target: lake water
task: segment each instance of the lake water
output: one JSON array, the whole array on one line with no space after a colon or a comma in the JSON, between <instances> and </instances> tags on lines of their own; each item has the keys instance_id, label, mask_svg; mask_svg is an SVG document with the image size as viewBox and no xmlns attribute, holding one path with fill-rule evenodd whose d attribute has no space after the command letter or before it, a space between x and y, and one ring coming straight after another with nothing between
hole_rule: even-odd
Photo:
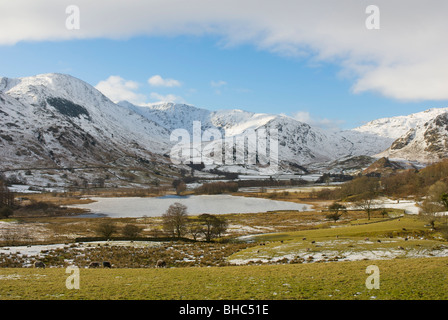
<instances>
[{"instance_id":1,"label":"lake water","mask_svg":"<svg viewBox=\"0 0 448 320\"><path fill-rule=\"evenodd\" d=\"M116 218L125 217L144 217L142 216L155 217L162 216L171 204L178 202L186 206L188 214L192 215L196 215L204 213L215 214L242 213L255 213L282 210L288 210L307 211L312 210L312 206L303 204L265 199L233 196L229 195L196 195L187 197L179 196L149 197L144 198L130 197L108 198L90 198L96 202L78 205L71 207L89 209L92 214L103 215Z\"/></svg>"}]
</instances>

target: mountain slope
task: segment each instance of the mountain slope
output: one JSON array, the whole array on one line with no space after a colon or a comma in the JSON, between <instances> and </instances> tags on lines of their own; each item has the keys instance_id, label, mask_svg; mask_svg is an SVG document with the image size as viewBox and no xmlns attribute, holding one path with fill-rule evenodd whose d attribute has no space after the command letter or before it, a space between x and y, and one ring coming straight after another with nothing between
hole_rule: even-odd
<instances>
[{"instance_id":1,"label":"mountain slope","mask_svg":"<svg viewBox=\"0 0 448 320\"><path fill-rule=\"evenodd\" d=\"M46 74L33 77L16 79L0 78L0 147L2 151L0 170L19 168L79 168L97 166L138 165L138 159L161 158L161 154L170 148L167 139L169 134L164 128L137 114L118 106L90 85L71 76L58 74Z\"/></svg>"},{"instance_id":2,"label":"mountain slope","mask_svg":"<svg viewBox=\"0 0 448 320\"><path fill-rule=\"evenodd\" d=\"M438 115L434 118L419 126L412 128L399 138L393 142L390 148L379 154L379 156L384 156L396 159L401 159L426 163L439 161L444 158L448 157L448 112L445 112Z\"/></svg>"},{"instance_id":3,"label":"mountain slope","mask_svg":"<svg viewBox=\"0 0 448 320\"><path fill-rule=\"evenodd\" d=\"M278 156L281 169L289 172L309 169L330 170L333 162L339 167L346 162L355 167L358 160L364 167L366 157L390 157L418 161L433 161L447 156L448 109L432 109L407 116L379 119L357 128L338 132L329 132L309 125L287 116L243 111L238 109L211 111L184 104L158 103L145 106L137 106L125 101L115 104L91 85L69 75L57 74L44 74L31 77L13 79L0 77L0 147L2 152L0 171L16 169L51 168L67 169L95 167L107 168L104 178L111 175L121 181L168 179L179 170L167 156L177 142L170 141L170 136L175 129L184 129L193 137L194 122L201 122L201 133L208 129L218 130L222 136L239 138L252 133L260 134L274 129L278 131ZM242 155L226 144L225 152L236 158ZM248 166L255 173L262 170L259 158L257 163ZM253 150L260 141L251 141L247 144ZM222 171L236 169L231 166L225 166ZM128 180L117 168L127 172ZM134 173L141 170L140 177L135 178ZM259 146L267 148L267 143ZM213 141L212 146L220 142ZM157 178L154 172L161 174Z\"/></svg>"},{"instance_id":4,"label":"mountain slope","mask_svg":"<svg viewBox=\"0 0 448 320\"><path fill-rule=\"evenodd\" d=\"M353 129L353 131L373 134L379 136L395 140L403 136L410 130L421 126L443 113L448 112L448 108L433 108L424 111L404 116L400 116L387 118L383 118L371 121L364 125Z\"/></svg>"},{"instance_id":5,"label":"mountain slope","mask_svg":"<svg viewBox=\"0 0 448 320\"><path fill-rule=\"evenodd\" d=\"M119 105L143 116L148 119L157 123L170 131L181 128L186 130L192 135L194 121L200 121L202 130L216 129L229 136L240 136L246 134L251 130L257 131L261 129L268 130L276 128L279 132L279 160L300 165L305 165L318 162L324 162L344 157L375 154L389 147L393 139L385 138L368 132L346 131L335 133L326 131L316 128L287 116L247 112L238 109L230 110L210 111L187 105L170 103L153 104L145 107L139 106L123 101Z\"/></svg>"}]
</instances>

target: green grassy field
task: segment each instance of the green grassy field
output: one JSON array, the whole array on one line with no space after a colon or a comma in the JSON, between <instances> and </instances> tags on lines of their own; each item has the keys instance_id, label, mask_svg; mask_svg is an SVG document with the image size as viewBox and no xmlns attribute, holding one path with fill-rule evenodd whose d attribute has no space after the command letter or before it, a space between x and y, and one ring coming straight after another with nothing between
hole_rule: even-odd
<instances>
[{"instance_id":1,"label":"green grassy field","mask_svg":"<svg viewBox=\"0 0 448 320\"><path fill-rule=\"evenodd\" d=\"M270 234L259 235L254 238L258 241L298 241L305 237L309 239L315 239L334 238L337 236L341 238L346 237L381 237L396 236L410 234L420 234L428 231L428 228L424 226L424 222L416 217L409 216L391 220L383 219L376 219L370 221L366 219L352 221L350 225L343 225L339 227L329 228L328 227L301 231Z\"/></svg>"},{"instance_id":2,"label":"green grassy field","mask_svg":"<svg viewBox=\"0 0 448 320\"><path fill-rule=\"evenodd\" d=\"M62 266L44 269L22 268L0 268L0 300L59 300L63 299L78 300L212 300L220 299L231 300L326 300L331 299L360 300L444 300L448 299L448 242L438 239L438 235L425 226L425 222L413 216L406 216L398 219L358 219L348 222L326 224L322 226L313 224L313 229L250 236L248 239L255 241L255 245L226 255L227 261L240 260L252 261L251 265L216 267L182 267L159 269L145 267L135 268L92 269L80 268L80 289L66 289L66 280L70 276ZM371 265L378 266L380 273L380 289L369 289L365 286L368 275L365 269ZM388 260L366 259L365 253L382 256ZM344 255L358 256L352 261L344 261ZM305 260L308 256L313 256L310 262ZM110 259L118 258L112 254ZM256 263L261 259L263 264ZM97 247L97 251L105 249Z\"/></svg>"},{"instance_id":3,"label":"green grassy field","mask_svg":"<svg viewBox=\"0 0 448 320\"><path fill-rule=\"evenodd\" d=\"M413 217L403 217L392 220L379 219L374 221L360 220L356 221L351 224L338 227L268 234L250 237L253 241L264 244L261 246L254 246L238 252L229 257L230 261L237 264L274 262L279 261L302 263L302 262L319 261L323 262L345 260L358 260L369 259L373 260L397 258L410 258L440 256L445 256L448 249L448 243L435 238L436 234L432 233L424 224L423 220Z\"/></svg>"},{"instance_id":4,"label":"green grassy field","mask_svg":"<svg viewBox=\"0 0 448 320\"><path fill-rule=\"evenodd\" d=\"M377 299L407 299L448 299L448 258L427 258L423 259L398 259L386 261L367 261L300 264L198 268L144 269L80 269L80 289L66 289L66 280L69 275L64 268L38 269L17 268L0 270L0 299L42 299L46 300L57 299L87 299L104 300L129 299L146 300L173 299L177 300L254 299L258 300L315 299L360 299L364 300ZM370 265L377 265L380 271L380 289L367 289L365 284L368 276L365 269Z\"/></svg>"}]
</instances>

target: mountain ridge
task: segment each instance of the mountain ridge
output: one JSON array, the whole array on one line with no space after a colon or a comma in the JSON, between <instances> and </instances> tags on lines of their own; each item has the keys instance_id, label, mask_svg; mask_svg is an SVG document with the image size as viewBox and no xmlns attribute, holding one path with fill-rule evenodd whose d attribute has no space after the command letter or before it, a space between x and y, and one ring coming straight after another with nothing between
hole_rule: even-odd
<instances>
[{"instance_id":1,"label":"mountain ridge","mask_svg":"<svg viewBox=\"0 0 448 320\"><path fill-rule=\"evenodd\" d=\"M70 75L56 73L13 79L5 77L0 77L0 146L3 154L0 169L29 166L50 166L60 167L101 165L108 164L129 167L155 162L172 169L167 154L174 145L169 136L176 129L185 129L192 135L194 121L201 121L201 130L216 129L231 136L240 136L250 131L276 129L279 133L279 161L286 164L282 169L291 172L302 166L318 167L317 164L365 156L376 157L389 156L412 161L432 161L447 156L445 117L448 108L432 109L406 116L377 119L355 129L332 132L317 128L288 116L244 111L239 109L212 111L185 104L165 103L156 103L145 106L138 106L125 101L115 103L91 85ZM423 151L418 151L421 156L415 158L416 147L408 147L412 144L424 146ZM255 171L258 166L251 166Z\"/></svg>"}]
</instances>

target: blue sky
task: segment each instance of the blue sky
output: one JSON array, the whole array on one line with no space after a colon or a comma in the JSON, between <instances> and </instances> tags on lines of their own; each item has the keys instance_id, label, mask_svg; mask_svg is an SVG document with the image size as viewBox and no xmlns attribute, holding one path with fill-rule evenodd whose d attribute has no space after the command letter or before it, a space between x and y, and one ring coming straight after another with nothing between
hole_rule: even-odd
<instances>
[{"instance_id":1,"label":"blue sky","mask_svg":"<svg viewBox=\"0 0 448 320\"><path fill-rule=\"evenodd\" d=\"M448 98L437 95L427 88L416 99L413 94L421 83L411 84L404 94L401 87L393 88L397 83L395 74L390 75L391 68L397 65L396 61L405 60L397 48L395 57L385 50L372 51L366 54L362 49L364 39L360 38L348 48L336 45L329 40L320 40L320 34L315 36L320 42L316 44L312 38L304 40L292 34L290 44L279 36L272 41L273 35L262 39L260 35L252 36L252 31L242 36L229 27L215 32L186 32L175 29L168 32L132 32L128 35L116 38L110 35L66 37L55 39L51 36L37 40L19 36L14 43L3 43L0 36L0 76L21 77L50 72L66 73L79 78L95 86L113 76L120 77L122 84L126 83L130 85L122 90L132 91L141 103L149 103L168 98L211 110L239 108L247 111L290 115L323 127L353 128L373 119L417 112L436 107L448 107ZM151 85L147 79L157 75L166 80L174 81L175 85ZM315 46L311 49L292 55L289 47L300 48L307 47L311 43ZM402 75L412 70L420 70L416 61L416 67L406 64ZM276 36L278 25L268 25ZM397 34L387 34L387 39L399 39ZM348 38L346 33L335 34L343 40ZM114 87L112 91L119 96L121 91ZM395 64L386 65L392 58L396 59ZM378 43L386 41L386 37L376 39ZM368 69L370 73L360 73L361 69ZM373 58L373 63L364 63ZM353 90L357 85L361 90ZM194 18L194 22L202 18ZM428 61L422 60L422 65Z\"/></svg>"}]
</instances>

